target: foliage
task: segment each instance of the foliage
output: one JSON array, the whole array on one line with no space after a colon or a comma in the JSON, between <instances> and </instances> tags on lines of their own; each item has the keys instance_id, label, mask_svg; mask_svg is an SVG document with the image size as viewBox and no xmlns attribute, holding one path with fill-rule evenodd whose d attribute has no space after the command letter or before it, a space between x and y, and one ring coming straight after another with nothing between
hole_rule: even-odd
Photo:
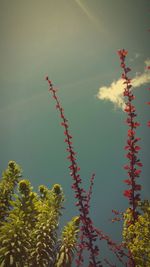
<instances>
[{"instance_id":1,"label":"foliage","mask_svg":"<svg viewBox=\"0 0 150 267\"><path fill-rule=\"evenodd\" d=\"M72 262L72 258L74 254L76 245L76 242L79 230L79 217L74 217L71 222L70 222L65 226L63 231L61 240L62 240L59 252L57 255L57 257L55 267L71 267Z\"/></svg>"},{"instance_id":2,"label":"foliage","mask_svg":"<svg viewBox=\"0 0 150 267\"><path fill-rule=\"evenodd\" d=\"M68 254L68 258L65 258L63 267L71 266L76 246L79 223L78 217L72 219L64 229L61 238L59 238L57 232L58 232L59 220L62 213L61 211L63 207L64 195L61 187L59 184L55 184L51 189L49 189L43 185L39 187L39 194L33 192L30 182L27 180L18 180L19 176L18 176L20 168L15 162L9 162L8 168L6 170L0 183L0 187L3 193L7 183L3 181L7 178L12 188L7 194L3 194L3 199L1 195L1 202L8 204L2 209L8 212L1 217L0 240L0 266L8 267L10 266L14 267L41 266L60 266L59 263L64 254L64 250L62 248L65 239L65 249ZM16 195L14 192L15 186L17 189ZM5 195L7 200L5 202Z\"/></svg>"},{"instance_id":3,"label":"foliage","mask_svg":"<svg viewBox=\"0 0 150 267\"><path fill-rule=\"evenodd\" d=\"M138 267L144 266L145 267L149 267L150 265L150 202L147 200L144 201L139 203L140 213L135 223L136 224L132 224L133 215L132 210L128 208L124 214L123 238L126 248L128 248L131 252L133 257L135 261L135 266Z\"/></svg>"},{"instance_id":4,"label":"foliage","mask_svg":"<svg viewBox=\"0 0 150 267\"><path fill-rule=\"evenodd\" d=\"M11 209L11 205L10 201L11 201L14 190L21 176L21 170L19 166L13 161L10 161L8 165L8 168L3 172L2 177L0 184L0 226L2 222L6 220L8 214L10 209Z\"/></svg>"}]
</instances>

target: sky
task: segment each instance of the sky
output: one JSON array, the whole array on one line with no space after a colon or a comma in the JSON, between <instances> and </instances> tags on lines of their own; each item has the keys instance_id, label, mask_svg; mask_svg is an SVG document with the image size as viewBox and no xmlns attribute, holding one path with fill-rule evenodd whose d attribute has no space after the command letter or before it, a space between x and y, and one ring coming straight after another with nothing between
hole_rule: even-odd
<instances>
[{"instance_id":1,"label":"sky","mask_svg":"<svg viewBox=\"0 0 150 267\"><path fill-rule=\"evenodd\" d=\"M47 74L58 89L58 93L68 119L80 168L84 187L88 190L90 177L94 171L96 173L91 204L91 215L96 226L116 240L121 240L121 224L113 224L109 221L113 216L111 209L124 210L129 206L122 193L127 188L123 182L127 175L123 167L127 162L124 148L127 138L127 127L125 123L126 115L123 111L125 100L122 96L123 89L122 87L120 62L116 50L124 48L128 50L126 63L132 70L130 74L133 84L133 91L136 97L135 105L141 127L137 131L137 136L142 138L139 144L142 149L139 156L143 164L142 172L139 182L143 185L142 195L143 199L150 198L150 178L149 160L150 156L149 143L150 129L145 126L150 117L150 109L145 103L150 100L150 93L147 89L150 82L150 73L145 69L150 61L150 34L148 30L150 26L150 1L145 0L43 0L0 0L0 32L1 36L0 49L0 122L1 129L0 136L0 173L7 167L8 160L14 160L22 167L24 178L30 179L36 191L41 183L51 188L54 183L61 183L66 197L64 214L61 220L62 225L78 214L74 204L73 193L71 189L72 182L69 173L68 164L66 157L63 130L60 126L60 119L56 110L54 101L50 97L47 84L44 78Z\"/></svg>"}]
</instances>

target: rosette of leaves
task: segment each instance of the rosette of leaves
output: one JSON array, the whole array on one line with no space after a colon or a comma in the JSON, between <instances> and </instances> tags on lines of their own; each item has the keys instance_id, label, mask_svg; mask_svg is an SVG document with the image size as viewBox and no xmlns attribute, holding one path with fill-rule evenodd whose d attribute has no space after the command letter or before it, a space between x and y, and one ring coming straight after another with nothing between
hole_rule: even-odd
<instances>
[{"instance_id":1,"label":"rosette of leaves","mask_svg":"<svg viewBox=\"0 0 150 267\"><path fill-rule=\"evenodd\" d=\"M31 253L30 262L29 266L54 266L55 258L56 258L57 246L58 237L57 236L57 232L59 221L59 217L61 214L62 204L64 201L64 195L61 186L57 184L55 184L52 189L53 190L50 190L44 186L40 186L39 191L40 189L41 196L39 206L39 215L37 216L38 220L35 226L35 228L33 232L35 248L34 247Z\"/></svg>"},{"instance_id":2,"label":"rosette of leaves","mask_svg":"<svg viewBox=\"0 0 150 267\"><path fill-rule=\"evenodd\" d=\"M56 260L55 267L71 267L76 248L78 235L79 229L79 221L80 223L79 217L76 216L65 226L63 231L62 232L61 243L59 251L57 254Z\"/></svg>"},{"instance_id":3,"label":"rosette of leaves","mask_svg":"<svg viewBox=\"0 0 150 267\"><path fill-rule=\"evenodd\" d=\"M134 224L130 223L132 222L132 211L129 209L127 209L126 214L125 212L124 216L123 237L126 248L130 251L131 255L135 262L136 266L137 267L142 267L140 266L149 267L150 265L150 202L147 200L142 201L144 202L139 202L138 206L140 211L140 214L139 214L137 219Z\"/></svg>"},{"instance_id":4,"label":"rosette of leaves","mask_svg":"<svg viewBox=\"0 0 150 267\"><path fill-rule=\"evenodd\" d=\"M9 161L7 169L3 172L2 177L0 181L0 225L5 221L11 208L11 206L10 201L12 200L12 196L14 192L16 186L21 176L21 168L13 161Z\"/></svg>"}]
</instances>

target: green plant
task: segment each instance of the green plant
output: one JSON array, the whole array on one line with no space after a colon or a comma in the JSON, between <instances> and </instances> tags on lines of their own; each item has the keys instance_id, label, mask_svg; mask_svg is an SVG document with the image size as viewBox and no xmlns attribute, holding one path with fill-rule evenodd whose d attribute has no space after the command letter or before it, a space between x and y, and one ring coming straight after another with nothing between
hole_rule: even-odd
<instances>
[{"instance_id":1,"label":"green plant","mask_svg":"<svg viewBox=\"0 0 150 267\"><path fill-rule=\"evenodd\" d=\"M63 259L63 266L67 267L71 265L76 247L79 225L79 221L78 217L73 218L63 230L61 239L58 236L58 229L60 217L62 213L64 198L63 190L59 184L56 184L50 189L42 185L39 188L39 194L35 193L28 180L20 180L18 175L20 168L15 162L9 162L8 167L4 173L3 177L0 183L0 188L4 190L7 185L3 182L7 178L13 189L7 194L2 194L1 199L2 206L4 211L8 211L1 217L0 240L0 266L7 267L11 266L14 267L37 266L47 266L56 267L60 266L59 262ZM63 257L64 253L64 249L68 256ZM15 188L16 186L16 194L14 194Z\"/></svg>"},{"instance_id":2,"label":"green plant","mask_svg":"<svg viewBox=\"0 0 150 267\"><path fill-rule=\"evenodd\" d=\"M150 201L146 200L142 202L139 202L138 206L140 212L136 221L134 224L132 224L133 216L132 210L128 208L124 214L123 236L124 243L126 248L130 251L134 259L136 267L149 267L150 265Z\"/></svg>"}]
</instances>

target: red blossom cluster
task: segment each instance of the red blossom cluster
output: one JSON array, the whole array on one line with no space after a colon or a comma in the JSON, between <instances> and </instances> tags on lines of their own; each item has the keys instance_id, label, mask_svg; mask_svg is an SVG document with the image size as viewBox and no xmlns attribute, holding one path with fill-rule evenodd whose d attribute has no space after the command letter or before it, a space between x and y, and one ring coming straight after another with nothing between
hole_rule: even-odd
<instances>
[{"instance_id":1,"label":"red blossom cluster","mask_svg":"<svg viewBox=\"0 0 150 267\"><path fill-rule=\"evenodd\" d=\"M134 121L137 116L135 107L132 103L135 98L132 91L131 79L129 78L128 77L128 73L132 70L126 66L125 60L128 53L128 51L123 49L118 51L118 54L120 58L121 64L121 68L123 69L122 78L124 81L123 83L125 86L123 94L126 99L125 107L124 111L128 114L127 115L126 123L129 127L128 131L127 144L124 149L128 151L127 152L126 156L129 161L124 167L128 174L128 179L124 180L124 181L129 187L129 189L124 191L124 196L129 199L130 210L132 211L132 218L129 224L130 225L135 223L137 219L139 214L137 210L138 202L141 200L140 195L141 185L137 183L137 179L139 178L141 171L142 170L138 168L143 166L139 158L138 157L138 152L140 151L141 147L137 145L138 141L142 140L141 139L136 137L136 128L140 126L140 122ZM132 255L131 251L128 251L129 259L127 266L135 267L135 261Z\"/></svg>"},{"instance_id":2,"label":"red blossom cluster","mask_svg":"<svg viewBox=\"0 0 150 267\"><path fill-rule=\"evenodd\" d=\"M86 248L85 237L83 230L82 232L82 227L81 225L80 231L80 235L79 240L80 238L80 243L78 244L77 253L76 266L78 267L82 266L83 262L84 262L83 253L84 249ZM89 189L87 193L87 200L85 204L86 209L88 209L88 213L90 208L90 203L92 192L93 185L94 183L95 173L93 173L90 179L90 185Z\"/></svg>"},{"instance_id":3,"label":"red blossom cluster","mask_svg":"<svg viewBox=\"0 0 150 267\"><path fill-rule=\"evenodd\" d=\"M136 128L140 126L140 122L134 121L137 116L135 107L132 103L132 102L135 98L132 91L131 79L130 78L129 79L127 74L131 71L131 69L127 67L125 62L126 56L128 53L128 51L124 49L118 51L118 54L120 58L121 64L121 68L123 69L122 78L124 81L123 83L125 86L123 94L127 99L126 105L124 110L127 114L126 124L129 126L128 133L127 144L124 149L128 151L127 152L126 156L129 161L129 163L123 167L125 168L123 169L127 170L128 175L128 179L124 180L124 181L129 187L129 189L124 191L124 196L128 198L133 214L133 221L137 220L138 213L136 210L138 203L139 200L140 202L140 195L139 191L141 190L141 185L137 184L137 178L139 178L141 172L142 171L138 168L143 166L141 162L138 158L138 153L141 148L137 144L137 142L141 139L136 137Z\"/></svg>"},{"instance_id":4,"label":"red blossom cluster","mask_svg":"<svg viewBox=\"0 0 150 267\"><path fill-rule=\"evenodd\" d=\"M93 223L89 215L90 209L90 203L92 192L94 182L95 174L92 175L90 179L90 187L87 193L82 186L82 180L79 173L80 169L77 163L76 154L73 147L72 137L69 130L69 126L68 121L65 116L64 111L56 94L57 90L53 86L52 81L46 76L49 86L49 91L54 99L56 103L56 108L59 112L62 120L61 125L64 129L65 140L64 141L67 145L66 149L68 153L67 159L68 159L70 163L69 168L71 177L73 181L72 188L75 193L75 198L77 199L76 206L78 207L80 216L81 223L80 230L80 241L77 247L77 253L76 266L78 267L83 266L84 259L83 256L83 251L87 249L90 253L89 259L89 263L88 267L102 267L101 261L96 258L99 254L99 249L96 243L98 240L105 240L109 248L123 265L127 267L127 263L123 259L124 256L130 260L130 256L125 252L125 248L123 244L118 244L113 241L108 235L104 234L101 230L96 228ZM134 112L135 110L134 106L127 104L127 111L131 116L128 117L127 121L130 126L128 133L128 140L126 149L130 150L127 157L133 162L133 166L135 165L142 166L141 162L137 159L135 155L140 149L140 147L134 144L140 139L134 138L135 133L134 129L140 125L136 122L132 118L136 116ZM131 172L132 170L130 165L126 165L125 167L128 171L130 178L125 182L132 187L135 191L140 190L140 186L135 183L135 177L139 177L139 169L133 168L134 174L134 177L132 177ZM131 190L125 190L124 194L131 200L129 201L134 203L134 212L136 207L137 195L134 195L134 202L132 197ZM132 94L126 90L132 87L128 82L127 76L123 76L127 87L124 93L130 98L130 102L134 98ZM121 65L127 72L131 70L126 67L124 62L122 60ZM128 51L122 50L121 57L125 58ZM115 266L110 263L107 259L104 259L105 264L111 266ZM122 215L122 213L117 211L113 210L114 215Z\"/></svg>"},{"instance_id":5,"label":"red blossom cluster","mask_svg":"<svg viewBox=\"0 0 150 267\"><path fill-rule=\"evenodd\" d=\"M80 250L78 252L78 259L76 260L77 266L81 266L82 262L82 253L83 249L87 249L90 253L89 262L89 267L102 267L101 263L98 259L97 261L97 257L99 254L99 249L97 245L95 245L95 241L96 242L98 237L97 236L93 223L89 215L89 204L91 196L94 177L95 177L95 174L92 175L90 188L88 194L82 187L82 180L79 173L80 169L80 168L77 163L76 158L76 153L74 150L72 140L72 136L70 135L68 121L65 116L64 111L56 94L56 90L53 86L52 81L46 76L46 80L48 81L49 85L49 90L56 102L56 109L58 109L60 113L60 117L62 120L61 124L64 128L64 132L65 138L64 142L67 144L67 149L66 149L69 155L68 155L67 159L69 160L70 164L69 168L70 172L70 174L73 180L72 189L74 190L75 194L75 198L77 199L76 206L78 207L80 215L80 219L82 224L80 228L81 230L81 241L79 245ZM82 240L83 238L87 240L84 241Z\"/></svg>"}]
</instances>

